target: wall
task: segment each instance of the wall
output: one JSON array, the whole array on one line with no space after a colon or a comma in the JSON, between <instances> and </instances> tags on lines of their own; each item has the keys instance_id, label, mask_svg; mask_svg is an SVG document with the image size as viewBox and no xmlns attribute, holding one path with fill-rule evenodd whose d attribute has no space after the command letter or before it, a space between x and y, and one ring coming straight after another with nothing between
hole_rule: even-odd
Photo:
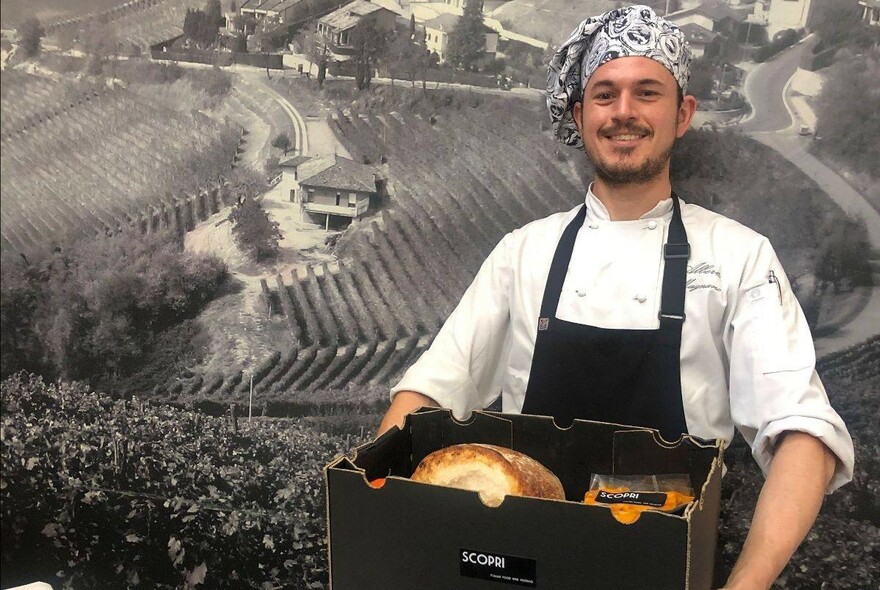
<instances>
[{"instance_id":1,"label":"wall","mask_svg":"<svg viewBox=\"0 0 880 590\"><path fill-rule=\"evenodd\" d=\"M294 202L299 199L295 199L290 195L292 195L291 191L296 191L299 189L299 185L294 176L293 169L285 167L286 168L282 168L282 178L279 186L284 199L290 202Z\"/></svg>"},{"instance_id":2,"label":"wall","mask_svg":"<svg viewBox=\"0 0 880 590\"><path fill-rule=\"evenodd\" d=\"M497 52L498 41L499 37L498 34L493 32L494 33L487 33L485 37L485 44L484 49L487 53L494 54Z\"/></svg>"},{"instance_id":3,"label":"wall","mask_svg":"<svg viewBox=\"0 0 880 590\"><path fill-rule=\"evenodd\" d=\"M381 10L374 14L372 18L376 27L388 31L393 30L395 26L397 15L389 10Z\"/></svg>"},{"instance_id":4,"label":"wall","mask_svg":"<svg viewBox=\"0 0 880 590\"><path fill-rule=\"evenodd\" d=\"M190 63L215 64L222 67L239 64L265 68L276 69L280 70L284 68L282 55L274 53L247 53L192 49L184 51L174 51L170 49L176 41L182 37L181 35L151 46L151 59L158 61L174 61Z\"/></svg>"},{"instance_id":5,"label":"wall","mask_svg":"<svg viewBox=\"0 0 880 590\"><path fill-rule=\"evenodd\" d=\"M345 190L338 191L331 189L320 187L313 188L309 186L309 201L319 205L336 206L346 207L349 203L349 198L353 194L357 202L369 201L369 194L358 191L349 191ZM339 204L337 203L336 193L340 194Z\"/></svg>"},{"instance_id":6,"label":"wall","mask_svg":"<svg viewBox=\"0 0 880 590\"><path fill-rule=\"evenodd\" d=\"M426 48L430 51L438 54L442 60L445 56L446 47L448 43L448 35L445 33L436 29L426 27L425 30L430 37L426 36Z\"/></svg>"},{"instance_id":7,"label":"wall","mask_svg":"<svg viewBox=\"0 0 880 590\"><path fill-rule=\"evenodd\" d=\"M785 29L794 29L801 28L806 26L812 0L772 0L770 6L768 13L768 34L771 40L776 33Z\"/></svg>"}]
</instances>

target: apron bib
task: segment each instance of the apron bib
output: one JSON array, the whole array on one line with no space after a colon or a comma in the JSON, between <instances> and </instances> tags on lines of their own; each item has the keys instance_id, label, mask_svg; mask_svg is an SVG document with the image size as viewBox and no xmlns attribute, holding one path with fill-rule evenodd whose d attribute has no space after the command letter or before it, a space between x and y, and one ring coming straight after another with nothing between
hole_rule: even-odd
<instances>
[{"instance_id":1,"label":"apron bib","mask_svg":"<svg viewBox=\"0 0 880 590\"><path fill-rule=\"evenodd\" d=\"M552 416L560 427L568 427L575 418L657 428L665 440L674 441L687 431L682 398L680 372L680 347L686 285L686 272L690 249L681 217L679 199L673 194L673 213L667 242L664 246L664 259L659 330L609 329L563 321L555 317L562 288L578 232L586 216L586 206L582 206L576 217L566 228L556 249L544 291L534 353L522 413Z\"/></svg>"}]
</instances>

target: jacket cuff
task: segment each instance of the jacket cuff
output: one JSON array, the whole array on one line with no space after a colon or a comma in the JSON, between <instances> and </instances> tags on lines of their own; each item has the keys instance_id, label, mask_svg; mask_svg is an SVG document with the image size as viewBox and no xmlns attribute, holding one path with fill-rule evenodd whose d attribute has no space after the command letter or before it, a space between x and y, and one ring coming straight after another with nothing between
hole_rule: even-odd
<instances>
[{"instance_id":1,"label":"jacket cuff","mask_svg":"<svg viewBox=\"0 0 880 590\"><path fill-rule=\"evenodd\" d=\"M838 427L822 418L803 416L792 416L769 422L759 431L752 446L752 454L766 476L772 462L777 440L782 433L794 431L806 433L820 440L836 456L837 460L835 472L826 490L827 495L852 480L854 468L854 453L853 442L847 430L842 424Z\"/></svg>"}]
</instances>

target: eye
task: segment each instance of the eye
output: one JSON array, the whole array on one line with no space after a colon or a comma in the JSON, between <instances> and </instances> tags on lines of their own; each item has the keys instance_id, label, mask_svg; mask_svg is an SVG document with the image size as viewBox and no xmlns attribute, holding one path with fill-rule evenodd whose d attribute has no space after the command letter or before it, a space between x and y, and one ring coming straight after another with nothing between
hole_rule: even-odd
<instances>
[{"instance_id":1,"label":"eye","mask_svg":"<svg viewBox=\"0 0 880 590\"><path fill-rule=\"evenodd\" d=\"M594 98L601 101L609 100L613 97L612 93L608 92L604 92L597 94Z\"/></svg>"}]
</instances>

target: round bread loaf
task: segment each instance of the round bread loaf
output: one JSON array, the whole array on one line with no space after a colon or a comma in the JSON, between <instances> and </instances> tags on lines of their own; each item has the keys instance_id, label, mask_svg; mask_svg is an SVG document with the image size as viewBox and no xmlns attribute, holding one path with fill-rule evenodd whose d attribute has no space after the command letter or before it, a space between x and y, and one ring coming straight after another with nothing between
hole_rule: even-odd
<instances>
[{"instance_id":1,"label":"round bread loaf","mask_svg":"<svg viewBox=\"0 0 880 590\"><path fill-rule=\"evenodd\" d=\"M430 454L421 461L411 478L415 481L479 492L482 501L489 506L499 506L506 495L526 496L551 499L564 500L565 494L560 480L539 462L524 454L498 446L474 443L449 446Z\"/></svg>"}]
</instances>

